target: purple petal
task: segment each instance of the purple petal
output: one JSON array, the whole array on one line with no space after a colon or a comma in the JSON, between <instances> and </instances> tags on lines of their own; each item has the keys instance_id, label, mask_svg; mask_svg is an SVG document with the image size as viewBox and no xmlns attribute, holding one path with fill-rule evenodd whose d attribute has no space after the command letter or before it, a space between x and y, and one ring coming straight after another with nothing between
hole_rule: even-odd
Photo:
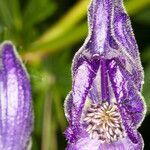
<instances>
[{"instance_id":1,"label":"purple petal","mask_svg":"<svg viewBox=\"0 0 150 150\"><path fill-rule=\"evenodd\" d=\"M114 36L115 36L117 41L124 47L129 55L134 59L135 59L138 64L141 65L140 59L139 58L139 54L138 47L136 43L136 40L135 40L131 25L130 19L126 12L125 11L124 7L123 6L122 0L117 0L117 1L114 5L114 17L113 21L114 27L113 25L114 32Z\"/></svg>"},{"instance_id":2,"label":"purple petal","mask_svg":"<svg viewBox=\"0 0 150 150\"><path fill-rule=\"evenodd\" d=\"M74 58L72 69L73 84L72 89L65 102L65 106L66 116L69 122L69 126L66 131L66 136L70 143L69 142L68 150L89 149L101 150L106 149L123 150L129 149L134 150L143 148L143 144L142 139L137 130L145 115L145 105L141 94L143 82L143 69L141 65L138 49L129 18L124 8L121 0L92 0L88 12L89 34L83 45L77 53ZM91 103L86 109L86 102L90 99ZM109 122L105 117L113 115ZM118 119L114 118L119 115ZM111 119L114 119L112 123ZM97 137L100 140L96 140ZM99 114L102 116L97 116Z\"/></svg>"},{"instance_id":3,"label":"purple petal","mask_svg":"<svg viewBox=\"0 0 150 150\"><path fill-rule=\"evenodd\" d=\"M128 137L126 137L116 142L108 144L101 144L99 148L99 150L107 150L105 149L110 150L138 150L136 149L141 150L143 147L143 141L140 135L139 135L138 139L138 143L134 144Z\"/></svg>"},{"instance_id":4,"label":"purple petal","mask_svg":"<svg viewBox=\"0 0 150 150\"><path fill-rule=\"evenodd\" d=\"M91 139L88 137L84 138L79 139L76 143L70 143L67 148L66 150L90 150L88 149L95 150L99 150L99 148L100 144L98 140L92 139Z\"/></svg>"},{"instance_id":5,"label":"purple petal","mask_svg":"<svg viewBox=\"0 0 150 150\"><path fill-rule=\"evenodd\" d=\"M135 144L131 142L131 140L127 137L120 140L116 142L110 143L100 143L99 140L93 139L88 138L90 137L82 138L75 143L69 144L66 150L141 150L143 147L143 141L140 135L138 138L138 143Z\"/></svg>"},{"instance_id":6,"label":"purple petal","mask_svg":"<svg viewBox=\"0 0 150 150\"><path fill-rule=\"evenodd\" d=\"M68 95L66 99L65 104L65 106L66 116L69 120L71 116L71 118L75 118L77 114L78 118L79 118L81 113L81 110L84 104L86 96L87 96L88 92L91 87L91 85L96 74L99 66L99 60L96 59L98 58L93 57L90 61L86 60L85 59L81 57L82 58L75 58L78 59L77 64L76 61L73 65L73 83L72 90Z\"/></svg>"},{"instance_id":7,"label":"purple petal","mask_svg":"<svg viewBox=\"0 0 150 150\"><path fill-rule=\"evenodd\" d=\"M88 96L94 103L100 103L101 100L105 101L107 101L105 100L110 101L109 83L108 79L108 75L106 63L105 59L102 58L100 61L99 59L100 65L97 72L96 76L93 82L90 90Z\"/></svg>"},{"instance_id":8,"label":"purple petal","mask_svg":"<svg viewBox=\"0 0 150 150\"><path fill-rule=\"evenodd\" d=\"M24 147L27 147L32 129L32 111L31 92L30 83L28 75L19 57L15 48L11 42L4 42L0 47L1 62L0 71L0 92L1 90L0 97L0 149L11 150L22 150L26 148Z\"/></svg>"},{"instance_id":9,"label":"purple petal","mask_svg":"<svg viewBox=\"0 0 150 150\"><path fill-rule=\"evenodd\" d=\"M85 42L77 54L78 55L82 55L91 58L90 55L92 56L96 54L102 55L106 58L110 59L117 56L118 57L123 56L125 60L131 64L129 69L132 73L132 77L139 91L140 91L143 84L144 78L143 69L140 60L138 47L135 40L130 21L129 17L126 12L123 6L123 0L111 0L113 1L105 0L107 1L101 0L92 0L89 9L88 13L89 15L88 19L89 25L89 35L86 40Z\"/></svg>"},{"instance_id":10,"label":"purple petal","mask_svg":"<svg viewBox=\"0 0 150 150\"><path fill-rule=\"evenodd\" d=\"M71 126L74 126L75 129L78 125L79 127L79 121L81 117L82 109L84 105L88 92L91 87L93 80L96 74L97 69L95 67L95 60L94 60L90 62L83 61L80 66L76 69L73 79L73 83L72 90L67 97L65 101L65 114L67 118L68 119Z\"/></svg>"},{"instance_id":11,"label":"purple petal","mask_svg":"<svg viewBox=\"0 0 150 150\"><path fill-rule=\"evenodd\" d=\"M127 71L124 66L120 63L119 59L114 59L106 61L108 62L108 66L109 74L112 85L116 98L117 99L119 104L123 104L121 105L126 108L127 113L129 113L132 119L132 122L137 126L140 124L144 117L145 113L145 105L143 99L143 98L134 83L132 79L132 75L128 72Z\"/></svg>"}]
</instances>

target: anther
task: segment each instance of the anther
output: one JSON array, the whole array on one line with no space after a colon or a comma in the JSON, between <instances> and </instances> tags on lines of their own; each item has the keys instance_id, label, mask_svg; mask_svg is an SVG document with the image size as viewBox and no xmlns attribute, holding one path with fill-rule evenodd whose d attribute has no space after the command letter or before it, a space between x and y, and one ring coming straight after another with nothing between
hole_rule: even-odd
<instances>
[{"instance_id":1,"label":"anther","mask_svg":"<svg viewBox=\"0 0 150 150\"><path fill-rule=\"evenodd\" d=\"M87 110L87 111L83 120L87 125L87 129L86 130L89 134L91 139L99 139L102 143L105 142L109 142L116 141L119 139L124 137L123 126L119 110L116 105L112 104L110 104L107 102L100 104L91 104L91 105Z\"/></svg>"}]
</instances>

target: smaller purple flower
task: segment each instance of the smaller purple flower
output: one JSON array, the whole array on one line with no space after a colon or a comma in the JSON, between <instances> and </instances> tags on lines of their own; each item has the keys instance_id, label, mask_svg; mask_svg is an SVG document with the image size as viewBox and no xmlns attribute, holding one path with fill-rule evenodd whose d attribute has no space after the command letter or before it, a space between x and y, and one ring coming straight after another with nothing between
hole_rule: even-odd
<instances>
[{"instance_id":1,"label":"smaller purple flower","mask_svg":"<svg viewBox=\"0 0 150 150\"><path fill-rule=\"evenodd\" d=\"M65 133L68 143L67 150L143 150L143 138L137 130L144 118L145 112L145 104L141 95L143 82L143 70L142 68L137 45L132 30L131 24L128 16L123 7L122 0L92 0L88 11L89 31L89 35L80 50L75 55L72 67L72 73L73 83L72 88L65 101L65 113L67 120L68 118L69 125Z\"/></svg>"},{"instance_id":2,"label":"smaller purple flower","mask_svg":"<svg viewBox=\"0 0 150 150\"><path fill-rule=\"evenodd\" d=\"M33 119L32 110L31 91L29 77L25 68L20 58L17 53L16 49L12 43L7 41L0 45L0 149L3 150L24 150L28 148L29 148L30 143L30 139L32 128Z\"/></svg>"}]
</instances>

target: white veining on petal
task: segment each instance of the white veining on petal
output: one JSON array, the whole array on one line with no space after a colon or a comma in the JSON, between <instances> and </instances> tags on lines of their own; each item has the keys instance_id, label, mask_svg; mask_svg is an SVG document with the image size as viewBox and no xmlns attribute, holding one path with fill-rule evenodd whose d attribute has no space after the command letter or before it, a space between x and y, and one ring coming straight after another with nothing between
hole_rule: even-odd
<instances>
[{"instance_id":1,"label":"white veining on petal","mask_svg":"<svg viewBox=\"0 0 150 150\"><path fill-rule=\"evenodd\" d=\"M101 96L101 78L100 74L101 76L101 71L100 66L99 68L96 74L97 74L93 82L88 94L87 98L88 98L92 101L96 103L100 102L99 101L99 99L103 98Z\"/></svg>"},{"instance_id":2,"label":"white veining on petal","mask_svg":"<svg viewBox=\"0 0 150 150\"><path fill-rule=\"evenodd\" d=\"M4 88L4 84L1 80L0 83L0 90L1 88L0 95L0 101L1 115L0 113L2 120L1 118L2 126L5 127L6 113L7 107L6 94L6 88Z\"/></svg>"},{"instance_id":3,"label":"white veining on petal","mask_svg":"<svg viewBox=\"0 0 150 150\"><path fill-rule=\"evenodd\" d=\"M16 109L17 111L18 105L18 101L19 103L18 98L18 86L17 77L14 72L15 72L15 69L11 69L8 74L7 89L8 87L7 92L7 98L9 102L8 103L7 109L8 117L9 115L11 120L11 116L13 120L14 119L13 116L14 118L17 112Z\"/></svg>"},{"instance_id":4,"label":"white veining on petal","mask_svg":"<svg viewBox=\"0 0 150 150\"><path fill-rule=\"evenodd\" d=\"M81 94L83 94L82 90L83 92L89 85L89 79L88 77L90 76L90 72L89 70L91 69L89 65L86 63L85 63L81 65L78 69L76 76L74 80L74 92L73 90L74 94L74 105L75 103L76 107L80 107L76 105L80 105L80 103L78 103L79 99L80 98L84 95Z\"/></svg>"}]
</instances>

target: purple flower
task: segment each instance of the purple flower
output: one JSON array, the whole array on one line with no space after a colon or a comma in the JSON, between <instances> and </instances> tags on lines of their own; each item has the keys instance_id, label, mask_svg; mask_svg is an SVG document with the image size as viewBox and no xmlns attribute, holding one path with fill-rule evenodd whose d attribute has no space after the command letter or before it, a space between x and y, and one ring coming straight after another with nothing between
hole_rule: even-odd
<instances>
[{"instance_id":1,"label":"purple flower","mask_svg":"<svg viewBox=\"0 0 150 150\"><path fill-rule=\"evenodd\" d=\"M121 0L92 0L88 12L89 30L89 34L85 42L78 52L75 55L72 67L72 73L73 83L71 92L68 95L65 102L65 113L67 120L68 118L69 125L65 133L68 143L67 150L139 150L143 149L143 140L137 129L140 125L145 115L145 105L141 94L143 82L143 70L142 68L137 45L133 34L129 17L125 11Z\"/></svg>"},{"instance_id":2,"label":"purple flower","mask_svg":"<svg viewBox=\"0 0 150 150\"><path fill-rule=\"evenodd\" d=\"M30 142L30 136L32 129L32 123L33 121L32 116L32 112L31 91L29 77L24 66L23 65L21 60L17 53L16 49L15 48L11 42L5 42L0 45L0 150L26 150Z\"/></svg>"}]
</instances>

